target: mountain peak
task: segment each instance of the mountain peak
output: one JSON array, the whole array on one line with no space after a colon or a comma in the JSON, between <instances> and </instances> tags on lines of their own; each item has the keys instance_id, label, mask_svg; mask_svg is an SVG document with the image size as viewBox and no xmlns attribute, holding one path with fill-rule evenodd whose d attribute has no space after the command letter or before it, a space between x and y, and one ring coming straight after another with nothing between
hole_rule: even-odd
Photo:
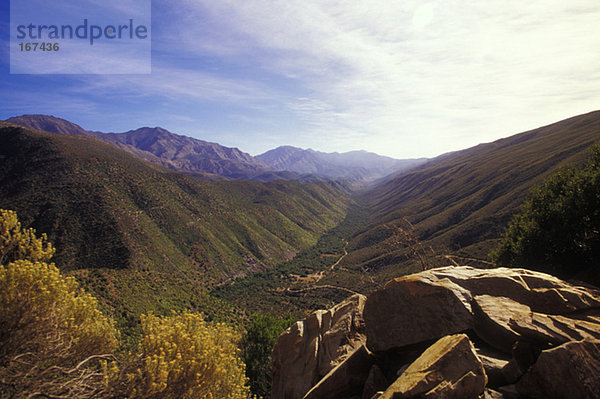
<instances>
[{"instance_id":1,"label":"mountain peak","mask_svg":"<svg viewBox=\"0 0 600 399\"><path fill-rule=\"evenodd\" d=\"M60 134L92 136L112 144L150 162L164 166L174 170L196 175L212 174L232 178L250 179L252 176L270 171L264 163L237 149L225 147L215 143L211 143L190 137L175 134L161 127L143 127L121 133L107 133L88 131L78 125L57 117L44 115L22 115L24 116L9 118L8 122L31 128Z\"/></svg>"},{"instance_id":2,"label":"mountain peak","mask_svg":"<svg viewBox=\"0 0 600 399\"><path fill-rule=\"evenodd\" d=\"M19 116L10 118L5 121L7 122L39 130L49 131L53 133L64 134L89 135L87 131L80 126L64 119L52 115L34 114L26 114Z\"/></svg>"}]
</instances>

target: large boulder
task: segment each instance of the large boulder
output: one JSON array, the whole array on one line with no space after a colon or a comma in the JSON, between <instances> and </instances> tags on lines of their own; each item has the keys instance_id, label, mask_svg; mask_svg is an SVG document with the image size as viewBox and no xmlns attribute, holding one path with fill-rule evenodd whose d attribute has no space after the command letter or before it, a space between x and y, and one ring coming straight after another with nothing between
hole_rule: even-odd
<instances>
[{"instance_id":1,"label":"large boulder","mask_svg":"<svg viewBox=\"0 0 600 399\"><path fill-rule=\"evenodd\" d=\"M535 343L541 350L567 342L585 339L600 339L600 323L593 317L581 320L559 315L549 315L532 311L530 307L505 297L495 297L487 295L474 296L473 302L474 316L474 328L478 336L489 344L508 353L516 340L525 340Z\"/></svg>"},{"instance_id":2,"label":"large boulder","mask_svg":"<svg viewBox=\"0 0 600 399\"><path fill-rule=\"evenodd\" d=\"M514 341L521 336L526 329L523 325L511 323L514 319L529 321L528 313L555 315L572 315L600 307L600 292L590 288L575 286L547 274L521 269L502 268L492 269L478 269L466 266L434 269L392 280L379 290L370 295L365 305L364 316L367 334L367 346L371 351L380 352L442 337L446 335L458 333L473 329L484 339L500 349L508 352ZM585 316L592 325L597 313ZM563 319L551 318L549 322Z\"/></svg>"},{"instance_id":3,"label":"large boulder","mask_svg":"<svg viewBox=\"0 0 600 399\"><path fill-rule=\"evenodd\" d=\"M600 349L600 291L592 287L576 286L546 274L522 269L479 269L466 266L434 269L392 280L368 297L353 296L330 310L315 312L283 333L277 342L273 352L274 374L272 397L279 399L357 398L368 399L379 395L383 398L512 398L527 397L536 398L597 397L592 392L600 392L598 380Z\"/></svg>"},{"instance_id":4,"label":"large boulder","mask_svg":"<svg viewBox=\"0 0 600 399\"><path fill-rule=\"evenodd\" d=\"M332 370L324 377L305 395L303 399L341 399L359 395L363 392L363 389L374 361L373 357L368 351L364 345Z\"/></svg>"},{"instance_id":5,"label":"large boulder","mask_svg":"<svg viewBox=\"0 0 600 399\"><path fill-rule=\"evenodd\" d=\"M464 334L459 334L443 337L430 347L402 373L400 377L387 389L381 397L383 399L433 398L446 399L475 399L484 393L487 380L483 364L476 354L475 349L468 337Z\"/></svg>"},{"instance_id":6,"label":"large boulder","mask_svg":"<svg viewBox=\"0 0 600 399\"><path fill-rule=\"evenodd\" d=\"M573 398L584 399L595 399L600 398L600 340L584 340L582 341L569 342L554 348L542 352L535 363L519 381L516 385L517 391L522 395L532 398L565 399Z\"/></svg>"},{"instance_id":7,"label":"large boulder","mask_svg":"<svg viewBox=\"0 0 600 399\"><path fill-rule=\"evenodd\" d=\"M381 289L372 293L366 302L364 314L367 336L367 345L370 350L378 352L440 338L446 335L464 331L472 327L473 321L471 310L469 292L457 285L446 281L439 281L432 275L427 275L420 273L392 280Z\"/></svg>"},{"instance_id":8,"label":"large boulder","mask_svg":"<svg viewBox=\"0 0 600 399\"><path fill-rule=\"evenodd\" d=\"M329 310L320 310L313 313L303 320L297 322L281 334L274 347L272 355L273 367L272 397L280 399L301 399L322 378L357 350L364 345L366 338L364 334L364 322L362 316L366 297L357 293Z\"/></svg>"}]
</instances>

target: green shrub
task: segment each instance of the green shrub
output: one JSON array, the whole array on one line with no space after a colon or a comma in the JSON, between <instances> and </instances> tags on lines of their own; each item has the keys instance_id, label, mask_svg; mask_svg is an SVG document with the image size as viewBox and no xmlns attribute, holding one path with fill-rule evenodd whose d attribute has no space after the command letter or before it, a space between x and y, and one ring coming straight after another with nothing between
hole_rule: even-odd
<instances>
[{"instance_id":1,"label":"green shrub","mask_svg":"<svg viewBox=\"0 0 600 399\"><path fill-rule=\"evenodd\" d=\"M246 366L246 375L248 378L251 392L259 397L268 398L270 394L272 377L271 362L271 354L274 344L281 333L292 324L296 320L290 316L283 318L268 314L262 314L254 318L240 344L242 351L242 356Z\"/></svg>"},{"instance_id":2,"label":"green shrub","mask_svg":"<svg viewBox=\"0 0 600 399\"><path fill-rule=\"evenodd\" d=\"M493 260L501 265L529 267L566 277L570 277L584 269L596 266L600 253L600 146L596 145L592 149L589 161L581 168L572 167L564 168L547 179L543 185L534 190L511 221L499 246L491 255Z\"/></svg>"}]
</instances>

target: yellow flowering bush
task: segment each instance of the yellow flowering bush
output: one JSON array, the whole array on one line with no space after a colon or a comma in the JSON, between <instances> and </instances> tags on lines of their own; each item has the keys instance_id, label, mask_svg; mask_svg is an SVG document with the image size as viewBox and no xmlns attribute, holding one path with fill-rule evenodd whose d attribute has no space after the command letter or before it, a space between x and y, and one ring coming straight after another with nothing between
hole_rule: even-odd
<instances>
[{"instance_id":1,"label":"yellow flowering bush","mask_svg":"<svg viewBox=\"0 0 600 399\"><path fill-rule=\"evenodd\" d=\"M154 398L243 399L249 396L244 370L244 365L240 358L237 343L241 336L223 323L210 324L204 321L200 314L186 312L168 317L158 317L151 314L142 317L143 334L139 346L141 357L140 367L130 376L131 382L129 396L137 398Z\"/></svg>"},{"instance_id":2,"label":"yellow flowering bush","mask_svg":"<svg viewBox=\"0 0 600 399\"><path fill-rule=\"evenodd\" d=\"M118 343L118 333L112 320L101 313L96 299L81 289L73 277L64 277L54 265L46 263L55 251L44 235L37 239L34 230L22 228L14 211L0 210L0 397L23 398L38 397L93 398L149 398L241 399L249 398L249 390L238 348L239 334L224 324L211 324L204 321L201 315L192 313L175 314L169 317L142 316L142 334L137 353L115 356L114 352Z\"/></svg>"},{"instance_id":3,"label":"yellow flowering bush","mask_svg":"<svg viewBox=\"0 0 600 399\"><path fill-rule=\"evenodd\" d=\"M40 238L36 238L35 231L33 228L23 229L15 211L0 209L0 264L5 264L14 260L25 259L33 261L48 262L52 257L55 251L54 247L47 240L46 234L42 234Z\"/></svg>"},{"instance_id":4,"label":"yellow flowering bush","mask_svg":"<svg viewBox=\"0 0 600 399\"><path fill-rule=\"evenodd\" d=\"M22 230L13 211L0 211L0 253L5 258L19 258L5 265L0 264L0 391L11 397L26 397L38 395L76 397L92 397L102 380L98 359L110 358L117 345L117 333L113 321L107 318L99 311L96 299L83 291L72 277L63 277L54 265L38 261L49 259L54 251L51 245L45 242L45 237L37 239L32 229Z\"/></svg>"}]
</instances>

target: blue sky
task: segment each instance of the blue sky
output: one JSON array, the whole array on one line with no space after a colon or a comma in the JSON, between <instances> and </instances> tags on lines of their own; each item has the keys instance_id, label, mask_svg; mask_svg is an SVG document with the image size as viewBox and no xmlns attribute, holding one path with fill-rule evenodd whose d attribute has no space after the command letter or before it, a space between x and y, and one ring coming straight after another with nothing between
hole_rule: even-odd
<instances>
[{"instance_id":1,"label":"blue sky","mask_svg":"<svg viewBox=\"0 0 600 399\"><path fill-rule=\"evenodd\" d=\"M361 149L399 158L433 156L487 142L600 108L600 4L597 0L489 1L445 0L434 1L222 0L152 0L152 74L126 75L18 75L9 73L9 2L2 1L0 85L0 119L27 113L49 114L68 119L89 130L124 131L143 126L162 126L170 131L239 148L254 155L283 144L331 152Z\"/></svg>"}]
</instances>

